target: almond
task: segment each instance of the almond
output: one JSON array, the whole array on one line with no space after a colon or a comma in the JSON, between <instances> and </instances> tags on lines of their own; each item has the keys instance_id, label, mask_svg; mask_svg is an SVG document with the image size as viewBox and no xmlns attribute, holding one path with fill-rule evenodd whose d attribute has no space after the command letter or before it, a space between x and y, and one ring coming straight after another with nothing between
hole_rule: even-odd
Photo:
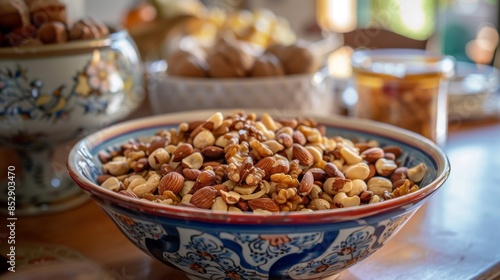
<instances>
[{"instance_id":1,"label":"almond","mask_svg":"<svg viewBox=\"0 0 500 280\"><path fill-rule=\"evenodd\" d=\"M288 148L292 146L294 142L292 136L286 133L281 133L277 135L276 140L285 147Z\"/></svg>"},{"instance_id":2,"label":"almond","mask_svg":"<svg viewBox=\"0 0 500 280\"><path fill-rule=\"evenodd\" d=\"M298 159L301 164L309 166L310 165L314 163L314 158L312 154L303 146L299 144L295 143L294 143L292 147L293 147L293 154L296 159Z\"/></svg>"},{"instance_id":3,"label":"almond","mask_svg":"<svg viewBox=\"0 0 500 280\"><path fill-rule=\"evenodd\" d=\"M138 197L133 191L129 190L120 190L118 193L122 195L131 197L135 198L139 198Z\"/></svg>"},{"instance_id":4,"label":"almond","mask_svg":"<svg viewBox=\"0 0 500 280\"><path fill-rule=\"evenodd\" d=\"M372 197L373 196L373 192L371 191L362 191L359 195L360 201L363 203L368 203Z\"/></svg>"},{"instance_id":5,"label":"almond","mask_svg":"<svg viewBox=\"0 0 500 280\"><path fill-rule=\"evenodd\" d=\"M288 119L283 118L279 118L275 120L280 123L283 126L287 126L293 128L295 128L297 126L298 122L297 120L292 118Z\"/></svg>"},{"instance_id":6,"label":"almond","mask_svg":"<svg viewBox=\"0 0 500 280\"><path fill-rule=\"evenodd\" d=\"M363 160L367 161L369 163L374 163L379 159L383 157L384 157L384 150L378 147L372 147L374 148L369 148L365 150L360 154Z\"/></svg>"},{"instance_id":7,"label":"almond","mask_svg":"<svg viewBox=\"0 0 500 280\"><path fill-rule=\"evenodd\" d=\"M406 182L404 181L408 181L410 185L410 187L414 186L415 184L415 183L407 179L400 179L396 181L395 181L392 183L393 187L393 189L396 189L403 185Z\"/></svg>"},{"instance_id":8,"label":"almond","mask_svg":"<svg viewBox=\"0 0 500 280\"><path fill-rule=\"evenodd\" d=\"M99 160L104 164L110 161L111 159L111 158L108 153L102 151L98 153Z\"/></svg>"},{"instance_id":9,"label":"almond","mask_svg":"<svg viewBox=\"0 0 500 280\"><path fill-rule=\"evenodd\" d=\"M387 152L385 153L384 154L384 158L389 159L395 161L396 159L395 153L394 155L392 152Z\"/></svg>"},{"instance_id":10,"label":"almond","mask_svg":"<svg viewBox=\"0 0 500 280\"><path fill-rule=\"evenodd\" d=\"M194 128L190 134L190 138L193 138L198 135L201 131L206 130L210 131L214 129L214 123L210 121L203 121L205 122L201 122L196 128Z\"/></svg>"},{"instance_id":11,"label":"almond","mask_svg":"<svg viewBox=\"0 0 500 280\"><path fill-rule=\"evenodd\" d=\"M240 201L236 203L237 208L243 211L249 211L249 209L248 202L244 201Z\"/></svg>"},{"instance_id":12,"label":"almond","mask_svg":"<svg viewBox=\"0 0 500 280\"><path fill-rule=\"evenodd\" d=\"M204 169L209 166L214 170L221 165L223 164L217 161L206 161L202 163L201 169Z\"/></svg>"},{"instance_id":13,"label":"almond","mask_svg":"<svg viewBox=\"0 0 500 280\"><path fill-rule=\"evenodd\" d=\"M397 159L398 158L402 155L402 148L397 146L391 145L389 145L382 148L385 153L393 153Z\"/></svg>"},{"instance_id":14,"label":"almond","mask_svg":"<svg viewBox=\"0 0 500 280\"><path fill-rule=\"evenodd\" d=\"M325 166L324 171L325 169L326 174L330 177L338 177L343 178L345 177L343 173L338 169L336 165L330 162L328 162Z\"/></svg>"},{"instance_id":15,"label":"almond","mask_svg":"<svg viewBox=\"0 0 500 280\"><path fill-rule=\"evenodd\" d=\"M295 129L292 136L294 143L297 143L301 145L305 145L307 143L307 139L304 134L300 131Z\"/></svg>"},{"instance_id":16,"label":"almond","mask_svg":"<svg viewBox=\"0 0 500 280\"><path fill-rule=\"evenodd\" d=\"M165 137L159 136L155 136L151 141L148 147L147 148L147 155L151 154L154 151L159 148L165 148L168 144L168 139Z\"/></svg>"},{"instance_id":17,"label":"almond","mask_svg":"<svg viewBox=\"0 0 500 280\"><path fill-rule=\"evenodd\" d=\"M161 175L165 175L169 173L174 171L174 168L167 163L165 163L161 165L160 169L160 173Z\"/></svg>"},{"instance_id":18,"label":"almond","mask_svg":"<svg viewBox=\"0 0 500 280\"><path fill-rule=\"evenodd\" d=\"M190 155L194 152L194 150L191 144L187 143L183 143L178 146L173 153L173 159L171 159L175 162L178 162Z\"/></svg>"},{"instance_id":19,"label":"almond","mask_svg":"<svg viewBox=\"0 0 500 280\"><path fill-rule=\"evenodd\" d=\"M258 209L265 210L272 212L279 212L279 207L277 203L270 198L259 198L248 201L248 206L254 211Z\"/></svg>"},{"instance_id":20,"label":"almond","mask_svg":"<svg viewBox=\"0 0 500 280\"><path fill-rule=\"evenodd\" d=\"M176 205L179 206L180 206L192 208L198 208L195 205L189 202L181 202Z\"/></svg>"},{"instance_id":21,"label":"almond","mask_svg":"<svg viewBox=\"0 0 500 280\"><path fill-rule=\"evenodd\" d=\"M182 172L186 180L195 181L201 173L203 171L196 169L188 168L184 168Z\"/></svg>"},{"instance_id":22,"label":"almond","mask_svg":"<svg viewBox=\"0 0 500 280\"><path fill-rule=\"evenodd\" d=\"M408 168L403 166L395 169L393 173L391 174L390 179L393 183L401 179L407 179L408 176L407 175Z\"/></svg>"},{"instance_id":23,"label":"almond","mask_svg":"<svg viewBox=\"0 0 500 280\"><path fill-rule=\"evenodd\" d=\"M171 172L163 176L158 185L158 194L162 195L165 191L170 191L175 194L178 194L183 187L184 183L184 177L180 174L176 172Z\"/></svg>"},{"instance_id":24,"label":"almond","mask_svg":"<svg viewBox=\"0 0 500 280\"><path fill-rule=\"evenodd\" d=\"M210 186L214 184L216 181L216 176L214 171L212 170L203 170L199 175L193 187L190 192L192 194L198 190L206 186Z\"/></svg>"},{"instance_id":25,"label":"almond","mask_svg":"<svg viewBox=\"0 0 500 280\"><path fill-rule=\"evenodd\" d=\"M189 202L199 208L206 209L210 209L213 204L217 195L217 190L213 187L209 186L198 189L194 194L193 194Z\"/></svg>"},{"instance_id":26,"label":"almond","mask_svg":"<svg viewBox=\"0 0 500 280\"><path fill-rule=\"evenodd\" d=\"M273 157L269 156L262 159L255 164L254 167L259 168L266 172L266 175L270 174L270 171L273 166L276 162L276 159Z\"/></svg>"},{"instance_id":27,"label":"almond","mask_svg":"<svg viewBox=\"0 0 500 280\"><path fill-rule=\"evenodd\" d=\"M314 177L311 171L307 171L302 178L301 182L300 182L298 191L300 196L305 196L309 194L313 188L314 182Z\"/></svg>"},{"instance_id":28,"label":"almond","mask_svg":"<svg viewBox=\"0 0 500 280\"><path fill-rule=\"evenodd\" d=\"M315 167L316 168L311 168L306 172L311 172L312 176L313 174L314 181L321 181L321 182L325 180L327 176L326 172L323 169Z\"/></svg>"},{"instance_id":29,"label":"almond","mask_svg":"<svg viewBox=\"0 0 500 280\"><path fill-rule=\"evenodd\" d=\"M201 153L205 156L212 159L220 159L224 157L225 155L224 149L220 147L211 145L206 147L201 150Z\"/></svg>"},{"instance_id":30,"label":"almond","mask_svg":"<svg viewBox=\"0 0 500 280\"><path fill-rule=\"evenodd\" d=\"M198 127L202 125L203 125L204 121L200 120L195 120L197 121L193 121L189 123L188 124L188 130L191 131L192 131Z\"/></svg>"},{"instance_id":31,"label":"almond","mask_svg":"<svg viewBox=\"0 0 500 280\"><path fill-rule=\"evenodd\" d=\"M361 153L366 150L372 147L374 147L369 144L370 143L364 142L360 142L362 143L355 143L354 145L359 151Z\"/></svg>"},{"instance_id":32,"label":"almond","mask_svg":"<svg viewBox=\"0 0 500 280\"><path fill-rule=\"evenodd\" d=\"M368 165L369 169L369 172L368 177L364 180L368 180L375 176L377 171L376 172L376 168L374 164L370 164Z\"/></svg>"}]
</instances>

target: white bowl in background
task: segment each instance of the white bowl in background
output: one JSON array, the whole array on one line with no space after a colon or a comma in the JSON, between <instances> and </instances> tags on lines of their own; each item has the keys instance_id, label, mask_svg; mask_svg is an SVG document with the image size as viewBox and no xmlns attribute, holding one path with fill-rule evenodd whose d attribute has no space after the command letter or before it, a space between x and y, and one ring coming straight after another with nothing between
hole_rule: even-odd
<instances>
[{"instance_id":1,"label":"white bowl in background","mask_svg":"<svg viewBox=\"0 0 500 280\"><path fill-rule=\"evenodd\" d=\"M332 79L328 79L326 69L310 74L291 75L276 77L248 78L228 78L224 79L208 78L195 78L170 76L165 73L162 62L155 62L149 67L148 78L148 88L149 100L154 114L159 114L193 110L208 109L251 108L259 109L288 110L298 112L314 112L318 114L330 114L333 107L333 97L330 91Z\"/></svg>"}]
</instances>

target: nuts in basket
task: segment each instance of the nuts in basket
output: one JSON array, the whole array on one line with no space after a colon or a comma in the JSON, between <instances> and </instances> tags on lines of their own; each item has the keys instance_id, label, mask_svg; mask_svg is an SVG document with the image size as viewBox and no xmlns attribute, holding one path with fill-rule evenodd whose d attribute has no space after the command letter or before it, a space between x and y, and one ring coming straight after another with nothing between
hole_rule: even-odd
<instances>
[{"instance_id":1,"label":"nuts in basket","mask_svg":"<svg viewBox=\"0 0 500 280\"><path fill-rule=\"evenodd\" d=\"M236 212L251 211L259 213L320 210L349 207L378 202L405 195L419 189L418 184L426 176L427 166L423 163L408 167L400 166L398 159L402 153L401 148L396 146L379 147L375 141L357 143L339 136L326 137L324 128L309 118L276 119L265 113L259 119L256 114L240 112L225 116L218 112L207 119L188 123L182 123L176 128L160 130L153 136L140 138L126 143L116 149L100 152L103 174L97 178L97 183L106 188L126 195L163 204Z\"/></svg>"},{"instance_id":2,"label":"nuts in basket","mask_svg":"<svg viewBox=\"0 0 500 280\"><path fill-rule=\"evenodd\" d=\"M110 32L108 27L97 20L88 18L82 19L73 24L68 23L65 4L59 0L53 0L49 1L41 0L0 0L0 46L31 46L47 44L54 44L63 43L70 40L93 39L105 38Z\"/></svg>"},{"instance_id":3,"label":"nuts in basket","mask_svg":"<svg viewBox=\"0 0 500 280\"><path fill-rule=\"evenodd\" d=\"M167 74L174 76L201 77L205 76L213 78L233 78L254 77L277 76L299 74L312 73L318 69L318 64L312 52L304 45L298 43L289 45L276 44L261 52L253 50L247 43L239 41L231 41L223 40L216 43L209 51L203 51L198 48L193 48L193 51L179 50L174 52L167 57Z\"/></svg>"}]
</instances>

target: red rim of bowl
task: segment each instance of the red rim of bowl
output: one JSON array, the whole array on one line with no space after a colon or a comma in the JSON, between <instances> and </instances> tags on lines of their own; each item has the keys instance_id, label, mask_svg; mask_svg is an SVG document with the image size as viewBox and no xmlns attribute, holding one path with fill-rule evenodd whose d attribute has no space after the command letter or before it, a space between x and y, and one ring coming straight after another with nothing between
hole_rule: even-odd
<instances>
[{"instance_id":1,"label":"red rim of bowl","mask_svg":"<svg viewBox=\"0 0 500 280\"><path fill-rule=\"evenodd\" d=\"M93 148L113 138L133 131L175 124L184 121L198 120L219 111L224 114L235 111L236 110L208 110L159 115L123 122L93 133L78 142L71 150L68 158L67 167L71 178L84 190L90 194L93 199L105 204L110 202L125 208L159 216L196 221L216 223L249 224L288 224L327 223L349 221L384 213L392 210L409 208L426 198L431 196L448 178L450 171L449 160L443 151L431 141L415 133L389 125L368 120L354 119L339 116L331 117L318 116L311 114L303 114L301 115L312 117L320 123L335 123L336 127L344 128L390 138L424 151L437 163L436 178L428 184L417 191L403 196L376 203L352 207L327 210L316 210L311 213L295 212L285 212L270 214L219 212L211 210L166 205L125 196L99 186L79 173L74 159L79 148L84 145ZM265 111L244 109L248 112L254 112L259 115Z\"/></svg>"}]
</instances>

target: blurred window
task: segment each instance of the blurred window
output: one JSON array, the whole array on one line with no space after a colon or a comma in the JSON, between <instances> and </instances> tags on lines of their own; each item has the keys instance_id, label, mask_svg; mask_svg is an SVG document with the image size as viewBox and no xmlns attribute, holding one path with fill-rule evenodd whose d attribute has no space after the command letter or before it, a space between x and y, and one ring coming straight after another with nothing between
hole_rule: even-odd
<instances>
[{"instance_id":1,"label":"blurred window","mask_svg":"<svg viewBox=\"0 0 500 280\"><path fill-rule=\"evenodd\" d=\"M389 31L410 39L424 41L429 41L428 49L453 56L459 61L474 62L480 64L493 64L494 60L498 61L499 29L500 22L499 18L500 0L317 0L317 23L325 31L342 33L346 34L353 31L370 28Z\"/></svg>"},{"instance_id":2,"label":"blurred window","mask_svg":"<svg viewBox=\"0 0 500 280\"><path fill-rule=\"evenodd\" d=\"M431 36L435 28L435 16L436 8L434 0L344 0L340 1L336 0L317 0L318 24L325 30L337 32L348 32L358 28L365 28L370 27L386 29L410 38L420 40L425 40Z\"/></svg>"}]
</instances>

